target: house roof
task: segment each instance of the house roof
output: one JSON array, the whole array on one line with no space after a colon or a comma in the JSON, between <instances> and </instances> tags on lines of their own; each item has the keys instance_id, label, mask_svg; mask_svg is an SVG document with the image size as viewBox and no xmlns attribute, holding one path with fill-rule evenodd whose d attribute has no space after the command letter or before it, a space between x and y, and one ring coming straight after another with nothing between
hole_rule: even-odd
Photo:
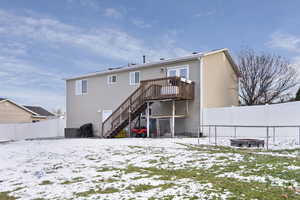
<instances>
[{"instance_id":1,"label":"house roof","mask_svg":"<svg viewBox=\"0 0 300 200\"><path fill-rule=\"evenodd\" d=\"M34 115L38 115L38 114L21 105L20 105L13 101L9 99L5 98L0 98L0 101L5 101L9 102L14 105L30 113Z\"/></svg>"},{"instance_id":2,"label":"house roof","mask_svg":"<svg viewBox=\"0 0 300 200\"><path fill-rule=\"evenodd\" d=\"M6 101L11 103L16 106L32 114L32 116L36 117L45 118L49 116L55 116L54 114L39 106L24 106L20 105L13 101L9 99L5 98L0 98L0 102L2 101Z\"/></svg>"},{"instance_id":3,"label":"house roof","mask_svg":"<svg viewBox=\"0 0 300 200\"><path fill-rule=\"evenodd\" d=\"M25 106L24 104L24 107L30 110L40 116L55 116L54 114L39 106Z\"/></svg>"},{"instance_id":4,"label":"house roof","mask_svg":"<svg viewBox=\"0 0 300 200\"><path fill-rule=\"evenodd\" d=\"M128 71L143 68L155 66L165 64L170 64L178 62L194 60L198 59L202 57L222 52L224 52L224 53L228 59L237 75L239 75L238 67L237 66L230 54L228 49L226 48L222 48L224 49L220 49L204 52L202 52L187 56L174 58L170 59L161 60L156 62L147 63L143 64L131 65L127 67L121 67L113 69L113 68L108 70L97 72L72 77L63 79L66 80L72 80L76 79L85 78L93 76L108 74L110 74L118 72Z\"/></svg>"}]
</instances>

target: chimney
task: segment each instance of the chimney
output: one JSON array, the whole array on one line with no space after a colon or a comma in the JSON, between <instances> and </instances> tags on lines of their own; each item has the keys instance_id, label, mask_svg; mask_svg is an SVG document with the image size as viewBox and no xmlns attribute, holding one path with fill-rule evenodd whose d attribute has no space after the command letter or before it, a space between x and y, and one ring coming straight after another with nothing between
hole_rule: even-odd
<instances>
[{"instance_id":1,"label":"chimney","mask_svg":"<svg viewBox=\"0 0 300 200\"><path fill-rule=\"evenodd\" d=\"M143 55L143 63L146 63L146 55Z\"/></svg>"}]
</instances>

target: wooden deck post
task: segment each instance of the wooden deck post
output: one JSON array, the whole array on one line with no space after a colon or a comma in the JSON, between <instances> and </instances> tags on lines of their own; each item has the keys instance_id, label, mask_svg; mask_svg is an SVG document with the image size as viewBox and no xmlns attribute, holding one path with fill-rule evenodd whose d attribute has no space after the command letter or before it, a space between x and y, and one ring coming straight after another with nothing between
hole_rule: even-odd
<instances>
[{"instance_id":1,"label":"wooden deck post","mask_svg":"<svg viewBox=\"0 0 300 200\"><path fill-rule=\"evenodd\" d=\"M130 106L128 111L129 115L128 118L129 116L129 123L128 121L129 125L128 137L131 137L131 129L132 131L131 122L131 109Z\"/></svg>"},{"instance_id":2,"label":"wooden deck post","mask_svg":"<svg viewBox=\"0 0 300 200\"><path fill-rule=\"evenodd\" d=\"M150 117L149 114L150 116L149 111L150 108L149 107L149 102L147 102L146 116L147 118L147 136L149 139L150 135Z\"/></svg>"},{"instance_id":3,"label":"wooden deck post","mask_svg":"<svg viewBox=\"0 0 300 200\"><path fill-rule=\"evenodd\" d=\"M269 147L269 128L267 125L266 132L267 130L266 138L267 136L266 141L266 146L268 151Z\"/></svg>"},{"instance_id":4,"label":"wooden deck post","mask_svg":"<svg viewBox=\"0 0 300 200\"><path fill-rule=\"evenodd\" d=\"M132 104L132 100L130 97L129 102L130 102L128 111L129 117L128 115L129 119L128 117L129 122L129 126L128 137L131 137L132 126L130 125L132 125L131 121L132 121L131 117L132 107L131 108ZM120 122L121 124L121 121Z\"/></svg>"},{"instance_id":5,"label":"wooden deck post","mask_svg":"<svg viewBox=\"0 0 300 200\"><path fill-rule=\"evenodd\" d=\"M104 138L104 125L102 120L101 125L101 137Z\"/></svg>"},{"instance_id":6,"label":"wooden deck post","mask_svg":"<svg viewBox=\"0 0 300 200\"><path fill-rule=\"evenodd\" d=\"M175 102L176 101L172 100L172 131L171 129L172 133L172 138L174 138L175 134Z\"/></svg>"}]
</instances>

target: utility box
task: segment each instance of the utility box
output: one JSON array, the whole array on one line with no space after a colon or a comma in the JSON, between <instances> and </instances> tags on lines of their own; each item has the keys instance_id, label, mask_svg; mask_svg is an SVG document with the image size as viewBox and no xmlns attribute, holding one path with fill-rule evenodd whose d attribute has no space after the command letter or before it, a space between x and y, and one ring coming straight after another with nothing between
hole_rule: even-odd
<instances>
[{"instance_id":1,"label":"utility box","mask_svg":"<svg viewBox=\"0 0 300 200\"><path fill-rule=\"evenodd\" d=\"M65 138L79 138L80 136L80 129L78 128L65 128Z\"/></svg>"}]
</instances>

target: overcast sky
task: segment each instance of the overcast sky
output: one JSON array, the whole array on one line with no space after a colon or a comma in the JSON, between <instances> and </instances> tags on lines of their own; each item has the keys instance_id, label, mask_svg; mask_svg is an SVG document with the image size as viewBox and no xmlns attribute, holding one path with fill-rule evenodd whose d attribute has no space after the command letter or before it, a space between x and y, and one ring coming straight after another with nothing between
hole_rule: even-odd
<instances>
[{"instance_id":1,"label":"overcast sky","mask_svg":"<svg viewBox=\"0 0 300 200\"><path fill-rule=\"evenodd\" d=\"M288 57L295 63L300 63L300 1L294 0L254 0L250 1L230 0L212 0L208 1L190 0L185 1L167 0L114 0L25 0L0 0L0 97L8 97L20 104L41 105L49 109L60 108L65 108L65 83L62 79L66 77L102 70L111 67L125 65L129 62L141 63L143 54L147 55L147 61L157 60L162 57L167 58L188 55L195 51L204 51L221 48L229 48L234 55L244 46L248 46L256 50L272 52Z\"/></svg>"}]
</instances>

